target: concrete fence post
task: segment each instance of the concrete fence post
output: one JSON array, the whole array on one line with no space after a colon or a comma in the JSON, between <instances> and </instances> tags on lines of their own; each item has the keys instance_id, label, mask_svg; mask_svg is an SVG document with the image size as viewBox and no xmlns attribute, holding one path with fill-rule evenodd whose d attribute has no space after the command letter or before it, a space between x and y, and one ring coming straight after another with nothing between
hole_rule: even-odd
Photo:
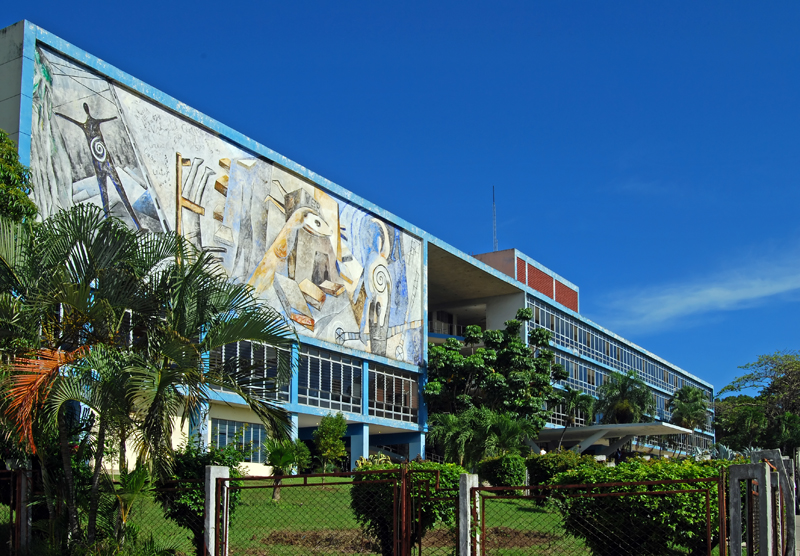
<instances>
[{"instance_id":1,"label":"concrete fence post","mask_svg":"<svg viewBox=\"0 0 800 556\"><path fill-rule=\"evenodd\" d=\"M215 556L216 529L217 519L216 494L217 478L229 478L229 468L226 466L206 466L205 471L205 491L204 536L206 556ZM224 546L222 547L221 556L228 553ZM227 528L227 521L225 525Z\"/></svg>"},{"instance_id":2,"label":"concrete fence post","mask_svg":"<svg viewBox=\"0 0 800 556\"><path fill-rule=\"evenodd\" d=\"M473 526L472 519L472 508L473 502L471 494L471 489L479 486L478 477L476 474L460 474L459 484L459 556L472 556L472 530ZM476 535L476 554L480 554L480 538ZM476 529L479 524L475 523Z\"/></svg>"}]
</instances>

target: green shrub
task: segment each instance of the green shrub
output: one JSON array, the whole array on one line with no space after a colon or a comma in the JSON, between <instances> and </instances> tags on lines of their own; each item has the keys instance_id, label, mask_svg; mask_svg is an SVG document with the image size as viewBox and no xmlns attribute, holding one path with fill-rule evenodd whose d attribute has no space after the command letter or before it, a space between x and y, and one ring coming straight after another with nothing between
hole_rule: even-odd
<instances>
[{"instance_id":1,"label":"green shrub","mask_svg":"<svg viewBox=\"0 0 800 556\"><path fill-rule=\"evenodd\" d=\"M377 538L384 556L393 555L394 483L390 480L399 478L401 465L389 463L367 464L360 466L359 471L386 470L385 474L356 475L354 484L351 490L351 505L358 523ZM438 522L454 528L456 516L456 501L430 499L457 496L460 475L467 471L456 464L441 464L430 462L412 462L408 464L411 497L417 509L421 503L421 529L413 532L412 542L415 542ZM426 471L439 471L439 488L446 491L437 496L428 496L435 489L436 473ZM385 479L388 482L371 482Z\"/></svg>"},{"instance_id":2,"label":"green shrub","mask_svg":"<svg viewBox=\"0 0 800 556\"><path fill-rule=\"evenodd\" d=\"M211 465L229 466L229 477L236 478L243 476L243 472L239 465L248 454L235 441L223 448L214 447L202 448L195 442L189 442L175 451L172 480L167 486L174 490L156 490L155 497L163 508L165 516L191 531L192 535L190 539L195 547L198 556L203 555L204 537L205 476L205 466ZM229 515L233 515L241 497L241 490L230 490Z\"/></svg>"},{"instance_id":3,"label":"green shrub","mask_svg":"<svg viewBox=\"0 0 800 556\"><path fill-rule=\"evenodd\" d=\"M589 455L579 455L573 451L567 450L568 451L551 452L541 455L532 455L526 461L529 477L529 485L546 484L557 474L579 467L586 466L592 468L600 468L604 465L597 462L593 456Z\"/></svg>"},{"instance_id":4,"label":"green shrub","mask_svg":"<svg viewBox=\"0 0 800 556\"><path fill-rule=\"evenodd\" d=\"M517 454L505 454L501 456L487 458L478 463L478 468L479 476L482 481L487 481L493 486L520 486L525 484L525 474L526 467L524 458Z\"/></svg>"},{"instance_id":5,"label":"green shrub","mask_svg":"<svg viewBox=\"0 0 800 556\"><path fill-rule=\"evenodd\" d=\"M597 553L611 552L620 556L644 556L665 554L669 549L688 550L690 554L706 554L706 497L703 492L674 494L589 497L556 497L565 517L564 526L568 533L583 538L588 546ZM718 477L720 468L731 464L725 461L655 460L647 461L639 458L611 467L580 466L556 475L550 483L564 485L692 479ZM664 488L628 485L590 488L579 492L645 492L649 490L668 490L705 488L703 483L675 483ZM710 491L712 529L718 518L717 484L706 484Z\"/></svg>"}]
</instances>

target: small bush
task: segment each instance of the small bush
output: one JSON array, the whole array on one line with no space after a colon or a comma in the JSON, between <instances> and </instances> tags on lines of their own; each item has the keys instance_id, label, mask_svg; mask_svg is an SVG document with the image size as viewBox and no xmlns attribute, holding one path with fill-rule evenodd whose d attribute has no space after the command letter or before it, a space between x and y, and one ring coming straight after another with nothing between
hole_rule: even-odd
<instances>
[{"instance_id":1,"label":"small bush","mask_svg":"<svg viewBox=\"0 0 800 556\"><path fill-rule=\"evenodd\" d=\"M481 461L478 465L479 476L482 481L487 481L493 486L520 486L525 484L525 475L526 467L524 458L517 454L505 454L501 456L488 458Z\"/></svg>"},{"instance_id":2,"label":"small bush","mask_svg":"<svg viewBox=\"0 0 800 556\"><path fill-rule=\"evenodd\" d=\"M565 518L564 527L570 534L583 538L591 549L597 553L610 551L619 556L652 556L664 554L664 547L680 547L692 554L706 554L706 500L704 492L662 495L637 495L606 497L564 497L559 499ZM656 460L646 461L640 458L612 467L579 466L553 477L551 483L565 485L690 479L718 477L720 467L731 465L728 461ZM603 492L636 492L649 490L646 486L621 485L614 487L601 487ZM711 523L717 523L719 510L715 484L706 484L711 490ZM704 488L702 483L670 484L668 490ZM582 492L601 492L594 488Z\"/></svg>"},{"instance_id":3,"label":"small bush","mask_svg":"<svg viewBox=\"0 0 800 556\"><path fill-rule=\"evenodd\" d=\"M190 539L195 547L198 556L203 554L204 539L205 471L206 465L218 465L230 467L230 477L235 478L243 476L243 470L238 466L248 454L237 443L232 443L222 448L211 446L202 449L196 442L189 442L175 451L172 480L167 486L176 490L156 490L155 497L162 507L166 517L192 532ZM241 490L232 490L230 494L229 515L233 515L241 498Z\"/></svg>"},{"instance_id":4,"label":"small bush","mask_svg":"<svg viewBox=\"0 0 800 556\"><path fill-rule=\"evenodd\" d=\"M381 547L381 553L385 556L393 556L394 483L388 481L400 477L400 465L389 463L367 464L360 466L359 471L385 470L386 474L356 475L354 484L351 490L351 506L359 524L376 537ZM436 473L414 473L420 471L439 471L440 489L447 489L440 497L449 497L453 491L458 492L460 474L467 471L456 464L441 464L430 462L413 462L408 463L408 471L411 475L411 494L415 504L421 504L422 520L421 529L414 532L413 544L438 522L451 527L455 526L456 512L456 505L453 501L439 500L431 500L425 487L426 482L433 493L436 481ZM384 484L371 481L387 480Z\"/></svg>"},{"instance_id":5,"label":"small bush","mask_svg":"<svg viewBox=\"0 0 800 556\"><path fill-rule=\"evenodd\" d=\"M592 468L602 468L604 465L596 461L592 455L579 455L573 451L567 450L568 451L551 452L541 455L532 455L526 461L529 477L529 481L530 485L546 484L556 475L572 469L584 466Z\"/></svg>"}]
</instances>

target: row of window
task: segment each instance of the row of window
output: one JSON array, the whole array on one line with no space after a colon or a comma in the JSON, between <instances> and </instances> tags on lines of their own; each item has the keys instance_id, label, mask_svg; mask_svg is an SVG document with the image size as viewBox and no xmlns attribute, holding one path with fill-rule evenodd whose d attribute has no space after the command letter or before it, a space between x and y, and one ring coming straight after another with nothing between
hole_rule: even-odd
<instances>
[{"instance_id":1,"label":"row of window","mask_svg":"<svg viewBox=\"0 0 800 556\"><path fill-rule=\"evenodd\" d=\"M329 410L361 413L363 405L364 364L362 360L327 350L306 346L300 349L297 374L298 403ZM369 386L368 411L370 415L409 422L418 422L419 404L418 375L369 362ZM278 374L278 362L280 357L289 357L289 353L272 347L246 342L237 342L214 351L211 355L211 365L223 364L232 372L250 369L250 386L262 385L264 398L289 401L289 385L282 385L276 388L275 384Z\"/></svg>"},{"instance_id":2,"label":"row of window","mask_svg":"<svg viewBox=\"0 0 800 556\"><path fill-rule=\"evenodd\" d=\"M692 385L706 392L711 400L712 392L708 387L688 377L683 376L660 363L631 349L614 339L589 328L583 323L566 314L555 310L533 296L528 296L528 306L534 310L532 326L550 329L554 342L622 372L632 369L636 370L640 377L650 384L671 392L685 385Z\"/></svg>"}]
</instances>

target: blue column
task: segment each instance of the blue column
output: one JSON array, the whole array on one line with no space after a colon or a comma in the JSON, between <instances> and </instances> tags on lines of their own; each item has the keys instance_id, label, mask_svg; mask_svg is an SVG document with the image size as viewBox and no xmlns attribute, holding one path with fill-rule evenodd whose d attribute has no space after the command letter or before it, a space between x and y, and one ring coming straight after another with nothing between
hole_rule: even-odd
<instances>
[{"instance_id":1,"label":"blue column","mask_svg":"<svg viewBox=\"0 0 800 556\"><path fill-rule=\"evenodd\" d=\"M356 424L352 424L348 427L351 431L350 439L351 443L351 470L355 468L356 461L361 457L368 458L369 456L369 423L358 423Z\"/></svg>"},{"instance_id":2,"label":"blue column","mask_svg":"<svg viewBox=\"0 0 800 556\"><path fill-rule=\"evenodd\" d=\"M370 382L369 363L366 361L362 361L362 401L361 414L365 417L369 417L369 404Z\"/></svg>"},{"instance_id":3,"label":"blue column","mask_svg":"<svg viewBox=\"0 0 800 556\"><path fill-rule=\"evenodd\" d=\"M416 437L409 442L409 460L414 460L419 454L424 460L425 456L425 432L420 432Z\"/></svg>"},{"instance_id":4,"label":"blue column","mask_svg":"<svg viewBox=\"0 0 800 556\"><path fill-rule=\"evenodd\" d=\"M298 439L299 427L299 418L298 414L294 413L290 413L289 415L291 423L290 439L293 443ZM292 474L295 475L297 474L297 470L293 468Z\"/></svg>"}]
</instances>

